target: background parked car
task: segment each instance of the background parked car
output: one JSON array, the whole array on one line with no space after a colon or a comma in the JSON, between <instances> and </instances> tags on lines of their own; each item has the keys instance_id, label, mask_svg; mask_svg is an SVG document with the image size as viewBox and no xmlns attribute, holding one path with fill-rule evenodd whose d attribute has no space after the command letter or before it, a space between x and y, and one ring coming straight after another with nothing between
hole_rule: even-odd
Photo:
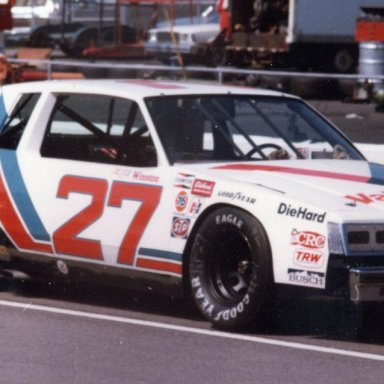
<instances>
[{"instance_id":1,"label":"background parked car","mask_svg":"<svg viewBox=\"0 0 384 384\"><path fill-rule=\"evenodd\" d=\"M161 61L168 64L174 60L177 56L182 57L184 63L191 63L205 61L207 57L209 43L219 35L220 31L218 20L218 15L213 6L209 6L200 16L177 18L173 22L169 20L159 22L156 28L148 30L148 38L144 45L146 52L156 57Z\"/></svg>"}]
</instances>

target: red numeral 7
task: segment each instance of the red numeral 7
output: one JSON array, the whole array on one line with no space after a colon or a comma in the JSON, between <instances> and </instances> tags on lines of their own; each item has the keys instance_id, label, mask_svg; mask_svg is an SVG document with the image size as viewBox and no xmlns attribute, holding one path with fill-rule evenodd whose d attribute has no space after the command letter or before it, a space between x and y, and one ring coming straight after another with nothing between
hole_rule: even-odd
<instances>
[{"instance_id":1,"label":"red numeral 7","mask_svg":"<svg viewBox=\"0 0 384 384\"><path fill-rule=\"evenodd\" d=\"M102 250L100 241L87 239L80 237L79 234L102 216L105 207L105 203L108 187L108 183L102 179L92 179L67 175L62 178L59 187L57 197L69 199L69 193L89 194L92 198L90 204L55 231L53 235L53 240L57 253L102 260L103 258ZM136 184L121 182L113 182L107 205L111 207L121 207L124 200L132 200L141 202L140 206L134 216L124 236L119 248L118 257L118 263L133 264L135 252L142 235L152 215L159 203L162 190L161 186L155 186ZM111 223L111 225L118 225L121 223Z\"/></svg>"},{"instance_id":2,"label":"red numeral 7","mask_svg":"<svg viewBox=\"0 0 384 384\"><path fill-rule=\"evenodd\" d=\"M108 202L108 206L121 207L123 200L131 200L140 201L141 204L134 217L124 237L119 249L118 260L119 263L132 264L137 246L146 227L160 201L162 188L157 186L150 186L138 184L132 184L121 182L113 182L111 192Z\"/></svg>"}]
</instances>

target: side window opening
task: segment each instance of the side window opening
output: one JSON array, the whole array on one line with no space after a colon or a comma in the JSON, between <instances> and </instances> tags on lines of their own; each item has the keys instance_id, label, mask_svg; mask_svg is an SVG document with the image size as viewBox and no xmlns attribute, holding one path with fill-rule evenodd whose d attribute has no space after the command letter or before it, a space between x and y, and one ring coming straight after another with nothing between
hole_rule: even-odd
<instances>
[{"instance_id":1,"label":"side window opening","mask_svg":"<svg viewBox=\"0 0 384 384\"><path fill-rule=\"evenodd\" d=\"M0 148L11 149L16 149L20 140L24 130L29 120L35 106L40 96L40 93L28 93L22 95L19 100L16 104L10 116L6 119L0 132Z\"/></svg>"},{"instance_id":2,"label":"side window opening","mask_svg":"<svg viewBox=\"0 0 384 384\"><path fill-rule=\"evenodd\" d=\"M136 102L127 99L94 95L59 95L53 111L41 148L41 155L45 157L125 165L141 167L157 166L157 159L154 145L140 110Z\"/></svg>"}]
</instances>

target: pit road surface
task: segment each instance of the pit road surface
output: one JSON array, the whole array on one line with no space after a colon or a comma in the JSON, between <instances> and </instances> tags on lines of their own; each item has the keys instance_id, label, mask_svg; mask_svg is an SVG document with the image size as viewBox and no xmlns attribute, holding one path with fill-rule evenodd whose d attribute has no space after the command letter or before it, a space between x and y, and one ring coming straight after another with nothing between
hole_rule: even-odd
<instances>
[{"instance_id":1,"label":"pit road surface","mask_svg":"<svg viewBox=\"0 0 384 384\"><path fill-rule=\"evenodd\" d=\"M384 371L384 336L382 331L383 317L379 312L373 313L364 332L360 336L354 332L356 320L347 322L338 316L338 306L331 302L296 302L281 300L273 320L263 332L254 329L235 334L216 331L185 302L156 295L150 289L145 293L90 284L85 285L45 284L15 279L11 284L6 284L0 296L1 336L0 361L0 383L28 384L75 383L251 383L352 383L363 382L367 384L381 382Z\"/></svg>"}]
</instances>

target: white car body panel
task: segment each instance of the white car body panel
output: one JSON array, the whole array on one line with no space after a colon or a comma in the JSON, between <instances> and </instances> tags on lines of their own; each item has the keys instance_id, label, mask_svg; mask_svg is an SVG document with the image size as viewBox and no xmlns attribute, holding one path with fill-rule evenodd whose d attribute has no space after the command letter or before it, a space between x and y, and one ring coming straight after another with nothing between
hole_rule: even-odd
<instances>
[{"instance_id":1,"label":"white car body panel","mask_svg":"<svg viewBox=\"0 0 384 384\"><path fill-rule=\"evenodd\" d=\"M153 125L148 124L158 155L158 166L143 168L41 157L39 149L54 101L53 95L60 92L106 94L130 98L137 101L147 119L143 98L151 96L201 93L202 85L132 81L91 81L34 83L3 87L1 97L7 115L11 110L20 92L43 92L38 102L19 143L15 158L2 158L1 176L4 187L3 195L9 196L13 221L19 220L24 230L23 236L15 232L3 215L0 219L2 229L14 241L17 251L44 254L55 260L77 260L82 262L106 265L123 269L134 269L181 278L183 257L188 239L198 218L213 206L230 205L248 211L261 222L269 239L272 253L274 282L323 289L326 285L329 255L328 240L328 222L340 225L347 223L384 223L384 171L363 161L345 160L282 160L277 162L263 161L231 163L226 162L198 164L178 163L170 166ZM101 248L102 258L73 255L58 250L54 241L55 235L78 215L92 205L100 187L105 188L102 207L95 208L95 216L85 228L76 232L72 229L73 240ZM159 196L159 200L139 236L131 258L122 262L119 253L126 234L130 232L144 204L140 193L151 195L152 191ZM117 205L112 203L116 186L136 186L140 194L124 199ZM236 87L225 87L225 93L283 96L279 93ZM39 220L45 234L42 239L30 230ZM30 202L21 206L14 194L27 192ZM96 181L94 192L82 192L81 188L89 181ZM210 86L203 91L213 94L223 94L223 87ZM66 179L69 188L59 196L60 187ZM236 220L236 218L223 217L217 220ZM74 181L79 181L78 187L73 190ZM374 178L381 179L380 183L371 182Z\"/></svg>"}]
</instances>

